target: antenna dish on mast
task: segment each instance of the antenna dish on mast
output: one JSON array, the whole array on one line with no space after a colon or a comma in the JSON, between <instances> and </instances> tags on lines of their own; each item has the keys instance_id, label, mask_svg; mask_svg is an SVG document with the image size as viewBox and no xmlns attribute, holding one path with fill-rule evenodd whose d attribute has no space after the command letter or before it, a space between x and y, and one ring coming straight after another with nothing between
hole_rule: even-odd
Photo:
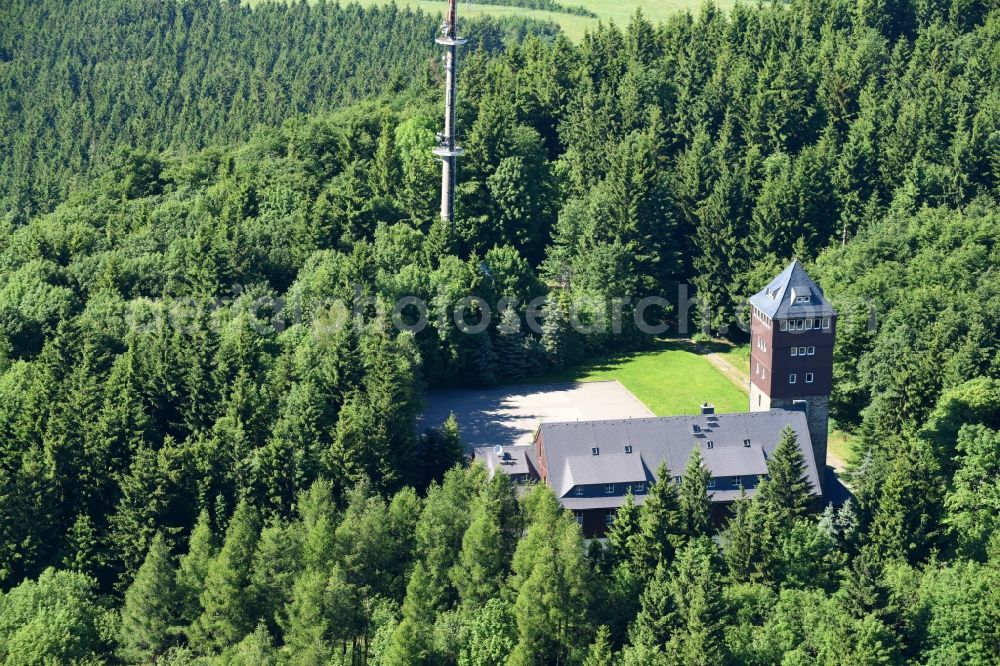
<instances>
[{"instance_id":1,"label":"antenna dish on mast","mask_svg":"<svg viewBox=\"0 0 1000 666\"><path fill-rule=\"evenodd\" d=\"M450 230L454 214L456 158L462 154L462 149L457 145L455 126L455 108L457 93L457 47L467 42L457 34L457 0L449 0L447 13L439 34L435 41L445 47L445 117L444 130L439 134L437 147L433 148L433 154L442 160L441 218Z\"/></svg>"}]
</instances>

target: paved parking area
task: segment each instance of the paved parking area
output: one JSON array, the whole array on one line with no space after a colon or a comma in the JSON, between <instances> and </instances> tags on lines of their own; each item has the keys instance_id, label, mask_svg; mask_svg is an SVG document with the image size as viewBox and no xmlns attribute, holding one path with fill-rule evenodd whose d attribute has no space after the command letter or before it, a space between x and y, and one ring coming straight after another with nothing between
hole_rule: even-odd
<instances>
[{"instance_id":1,"label":"paved parking area","mask_svg":"<svg viewBox=\"0 0 1000 666\"><path fill-rule=\"evenodd\" d=\"M470 451L473 447L501 445L510 446L530 444L537 426L542 422L560 422L582 420L598 420L649 417L654 415L617 380L583 383L508 386L482 390L472 389L432 391L426 395L426 407L418 422L419 429L440 426L453 411L458 421L463 442Z\"/></svg>"}]
</instances>

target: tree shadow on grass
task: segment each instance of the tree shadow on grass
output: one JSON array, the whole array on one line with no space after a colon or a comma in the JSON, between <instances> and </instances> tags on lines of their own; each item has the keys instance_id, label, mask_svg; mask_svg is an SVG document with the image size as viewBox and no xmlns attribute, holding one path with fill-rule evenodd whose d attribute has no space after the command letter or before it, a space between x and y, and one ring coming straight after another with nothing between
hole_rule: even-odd
<instances>
[{"instance_id":1,"label":"tree shadow on grass","mask_svg":"<svg viewBox=\"0 0 1000 666\"><path fill-rule=\"evenodd\" d=\"M575 382L588 375L598 373L612 372L621 368L637 358L647 355L670 351L684 351L695 354L704 354L699 349L697 344L688 339L676 338L658 338L648 346L638 349L612 353L607 355L592 359L562 370L545 374L539 377L531 378L522 383Z\"/></svg>"}]
</instances>

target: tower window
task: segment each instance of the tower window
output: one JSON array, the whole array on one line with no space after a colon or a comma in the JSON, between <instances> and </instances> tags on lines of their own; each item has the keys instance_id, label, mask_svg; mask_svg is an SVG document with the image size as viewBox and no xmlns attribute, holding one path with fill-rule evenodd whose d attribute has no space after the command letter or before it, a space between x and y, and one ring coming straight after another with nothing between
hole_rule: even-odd
<instances>
[{"instance_id":1,"label":"tower window","mask_svg":"<svg viewBox=\"0 0 1000 666\"><path fill-rule=\"evenodd\" d=\"M791 373L789 376L789 384L795 384L797 381L797 377L796 373Z\"/></svg>"},{"instance_id":2,"label":"tower window","mask_svg":"<svg viewBox=\"0 0 1000 666\"><path fill-rule=\"evenodd\" d=\"M716 488L716 479L712 478L708 480L707 487L708 489L712 489Z\"/></svg>"},{"instance_id":3,"label":"tower window","mask_svg":"<svg viewBox=\"0 0 1000 666\"><path fill-rule=\"evenodd\" d=\"M788 328L788 321L786 320L780 320L780 324L779 327L781 331L786 331Z\"/></svg>"},{"instance_id":4,"label":"tower window","mask_svg":"<svg viewBox=\"0 0 1000 666\"><path fill-rule=\"evenodd\" d=\"M806 383L813 383L814 381L814 373L806 373L805 380Z\"/></svg>"},{"instance_id":5,"label":"tower window","mask_svg":"<svg viewBox=\"0 0 1000 666\"><path fill-rule=\"evenodd\" d=\"M634 484L633 489L634 493L644 493L645 491L645 484L644 482L641 482Z\"/></svg>"},{"instance_id":6,"label":"tower window","mask_svg":"<svg viewBox=\"0 0 1000 666\"><path fill-rule=\"evenodd\" d=\"M815 355L815 347L813 346L809 346L807 352L808 355L811 356Z\"/></svg>"},{"instance_id":7,"label":"tower window","mask_svg":"<svg viewBox=\"0 0 1000 666\"><path fill-rule=\"evenodd\" d=\"M615 485L613 484L605 484L605 494L613 494L615 489Z\"/></svg>"},{"instance_id":8,"label":"tower window","mask_svg":"<svg viewBox=\"0 0 1000 666\"><path fill-rule=\"evenodd\" d=\"M582 512L575 512L575 514L576 520L578 525L582 526L583 524L583 516Z\"/></svg>"},{"instance_id":9,"label":"tower window","mask_svg":"<svg viewBox=\"0 0 1000 666\"><path fill-rule=\"evenodd\" d=\"M791 350L791 356L793 356L793 357L798 355L798 348L796 347L792 347Z\"/></svg>"},{"instance_id":10,"label":"tower window","mask_svg":"<svg viewBox=\"0 0 1000 666\"><path fill-rule=\"evenodd\" d=\"M823 317L823 329L829 329L830 327L830 319L829 317L825 317L824 319Z\"/></svg>"},{"instance_id":11,"label":"tower window","mask_svg":"<svg viewBox=\"0 0 1000 666\"><path fill-rule=\"evenodd\" d=\"M817 317L814 321L814 328L818 330L819 329L821 328L821 319Z\"/></svg>"},{"instance_id":12,"label":"tower window","mask_svg":"<svg viewBox=\"0 0 1000 666\"><path fill-rule=\"evenodd\" d=\"M576 486L574 492L576 496L582 496L584 492L584 488L585 487L577 485L579 486Z\"/></svg>"},{"instance_id":13,"label":"tower window","mask_svg":"<svg viewBox=\"0 0 1000 666\"><path fill-rule=\"evenodd\" d=\"M803 346L798 348L798 355L803 356L807 355L807 347Z\"/></svg>"},{"instance_id":14,"label":"tower window","mask_svg":"<svg viewBox=\"0 0 1000 666\"><path fill-rule=\"evenodd\" d=\"M740 476L735 476L733 479L733 487L736 488L740 487L742 484L742 477Z\"/></svg>"},{"instance_id":15,"label":"tower window","mask_svg":"<svg viewBox=\"0 0 1000 666\"><path fill-rule=\"evenodd\" d=\"M796 321L796 330L800 331L804 330L804 320L800 319Z\"/></svg>"},{"instance_id":16,"label":"tower window","mask_svg":"<svg viewBox=\"0 0 1000 666\"><path fill-rule=\"evenodd\" d=\"M608 524L612 524L614 521L614 511L612 510L608 510L605 515L605 523Z\"/></svg>"},{"instance_id":17,"label":"tower window","mask_svg":"<svg viewBox=\"0 0 1000 666\"><path fill-rule=\"evenodd\" d=\"M805 320L805 329L810 331L813 327L813 321L815 321L811 318Z\"/></svg>"}]
</instances>

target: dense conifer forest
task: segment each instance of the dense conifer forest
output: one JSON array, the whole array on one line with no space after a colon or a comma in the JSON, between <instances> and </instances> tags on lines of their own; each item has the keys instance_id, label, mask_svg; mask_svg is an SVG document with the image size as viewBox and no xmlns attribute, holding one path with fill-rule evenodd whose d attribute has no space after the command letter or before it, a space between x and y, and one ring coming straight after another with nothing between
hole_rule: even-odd
<instances>
[{"instance_id":1,"label":"dense conifer forest","mask_svg":"<svg viewBox=\"0 0 1000 666\"><path fill-rule=\"evenodd\" d=\"M809 664L993 664L1000 660L1000 59L1000 10L975 0L795 0L787 5L680 14L663 25L604 26L575 45L546 24L474 22L462 26L476 44L463 52L458 119L462 144L455 227L438 221L440 166L430 152L440 123L440 65L433 41L437 18L396 8L369 9L323 2L244 6L210 1L14 0L0 12L0 554L0 663L7 664ZM605 353L648 344L629 316L637 299L693 284L705 333L739 336L740 304L795 256L802 260L841 312L831 416L859 442L848 477L856 498L841 509L809 514L800 450L786 431L754 499L742 499L720 533L709 524L705 466L694 455L679 485L662 472L641 507L628 503L617 514L606 543L584 544L580 529L544 485L519 496L506 477L465 465L455 422L417 433L414 422L426 387L519 381ZM469 295L505 305L483 331L462 332L479 319L474 305L455 318L456 302ZM414 311L392 312L405 295L427 302L429 327L409 333ZM524 326L529 301L545 296L540 333ZM626 298L620 334L608 325L615 298Z\"/></svg>"}]
</instances>

